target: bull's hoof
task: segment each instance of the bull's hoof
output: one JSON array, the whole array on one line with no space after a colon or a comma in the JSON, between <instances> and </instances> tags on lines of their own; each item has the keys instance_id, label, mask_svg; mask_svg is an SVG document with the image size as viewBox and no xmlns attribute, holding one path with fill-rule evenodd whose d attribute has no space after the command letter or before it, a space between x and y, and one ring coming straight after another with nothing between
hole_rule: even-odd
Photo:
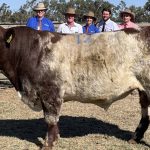
<instances>
[{"instance_id":1,"label":"bull's hoof","mask_svg":"<svg viewBox=\"0 0 150 150\"><path fill-rule=\"evenodd\" d=\"M131 144L137 144L137 141L134 139L130 139L128 142Z\"/></svg>"}]
</instances>

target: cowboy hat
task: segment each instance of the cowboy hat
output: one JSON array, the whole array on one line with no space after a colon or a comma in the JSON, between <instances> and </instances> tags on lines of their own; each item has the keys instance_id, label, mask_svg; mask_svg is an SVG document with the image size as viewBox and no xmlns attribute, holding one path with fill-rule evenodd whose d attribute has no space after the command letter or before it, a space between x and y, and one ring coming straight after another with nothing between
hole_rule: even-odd
<instances>
[{"instance_id":1,"label":"cowboy hat","mask_svg":"<svg viewBox=\"0 0 150 150\"><path fill-rule=\"evenodd\" d=\"M69 7L65 13L63 14L65 15L69 14L76 15L75 10L74 8Z\"/></svg>"},{"instance_id":2,"label":"cowboy hat","mask_svg":"<svg viewBox=\"0 0 150 150\"><path fill-rule=\"evenodd\" d=\"M125 9L125 10L120 12L120 16L122 19L124 13L125 14L129 14L131 17L131 21L133 21L134 23L135 18L135 14L133 12L132 13L130 9Z\"/></svg>"},{"instance_id":3,"label":"cowboy hat","mask_svg":"<svg viewBox=\"0 0 150 150\"><path fill-rule=\"evenodd\" d=\"M94 19L92 20L96 20L96 17L94 16L94 12L90 11L88 13L84 15L84 18L91 17Z\"/></svg>"},{"instance_id":4,"label":"cowboy hat","mask_svg":"<svg viewBox=\"0 0 150 150\"><path fill-rule=\"evenodd\" d=\"M40 2L35 6L36 7L32 9L35 11L43 10L47 10L47 7L46 9L44 3Z\"/></svg>"}]
</instances>

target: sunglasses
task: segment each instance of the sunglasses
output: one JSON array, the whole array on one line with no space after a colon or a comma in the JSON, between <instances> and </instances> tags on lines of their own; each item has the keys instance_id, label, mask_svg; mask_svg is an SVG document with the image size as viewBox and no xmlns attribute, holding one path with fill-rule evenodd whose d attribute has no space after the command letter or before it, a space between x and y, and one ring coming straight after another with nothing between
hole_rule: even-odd
<instances>
[{"instance_id":1,"label":"sunglasses","mask_svg":"<svg viewBox=\"0 0 150 150\"><path fill-rule=\"evenodd\" d=\"M45 10L37 10L36 12L38 13L45 12Z\"/></svg>"}]
</instances>

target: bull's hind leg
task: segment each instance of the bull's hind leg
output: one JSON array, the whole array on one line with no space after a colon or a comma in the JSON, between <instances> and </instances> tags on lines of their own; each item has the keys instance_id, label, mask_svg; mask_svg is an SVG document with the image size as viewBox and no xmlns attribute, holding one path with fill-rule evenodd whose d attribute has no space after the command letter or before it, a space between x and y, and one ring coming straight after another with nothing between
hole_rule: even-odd
<instances>
[{"instance_id":1,"label":"bull's hind leg","mask_svg":"<svg viewBox=\"0 0 150 150\"><path fill-rule=\"evenodd\" d=\"M147 95L144 91L139 91L140 101L141 109L142 117L138 126L133 135L132 139L129 140L130 143L134 143L141 142L139 141L143 138L144 134L147 129L149 125L149 118L148 109L149 103Z\"/></svg>"}]
</instances>

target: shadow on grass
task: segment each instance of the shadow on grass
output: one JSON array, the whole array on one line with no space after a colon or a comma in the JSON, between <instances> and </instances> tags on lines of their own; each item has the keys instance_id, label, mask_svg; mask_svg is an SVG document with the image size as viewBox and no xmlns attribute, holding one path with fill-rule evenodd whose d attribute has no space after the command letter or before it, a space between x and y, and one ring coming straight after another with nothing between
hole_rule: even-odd
<instances>
[{"instance_id":1,"label":"shadow on grass","mask_svg":"<svg viewBox=\"0 0 150 150\"><path fill-rule=\"evenodd\" d=\"M9 80L4 79L0 79L0 89L12 88L13 86L10 82Z\"/></svg>"},{"instance_id":2,"label":"shadow on grass","mask_svg":"<svg viewBox=\"0 0 150 150\"><path fill-rule=\"evenodd\" d=\"M40 146L41 148L42 144L38 139L38 137L40 137L44 138L46 134L46 122L45 124L44 119L34 119L32 120L0 120L0 136L4 136L15 137L24 140L34 143L39 146Z\"/></svg>"},{"instance_id":3,"label":"shadow on grass","mask_svg":"<svg viewBox=\"0 0 150 150\"><path fill-rule=\"evenodd\" d=\"M131 132L129 131L120 129L117 125L112 124L98 120L94 118L78 117L65 116L61 116L60 119L59 125L60 131L60 136L64 138L74 137L79 136L84 136L88 134L105 134L109 136L112 136L125 141L129 140L131 136ZM46 130L46 124L43 119L35 119L31 120L0 120L0 136L7 136L14 137L28 141L34 143L39 146L41 147L42 143L38 140L38 137L45 138ZM149 145L141 142L141 144L145 145L149 147L150 147Z\"/></svg>"}]
</instances>

